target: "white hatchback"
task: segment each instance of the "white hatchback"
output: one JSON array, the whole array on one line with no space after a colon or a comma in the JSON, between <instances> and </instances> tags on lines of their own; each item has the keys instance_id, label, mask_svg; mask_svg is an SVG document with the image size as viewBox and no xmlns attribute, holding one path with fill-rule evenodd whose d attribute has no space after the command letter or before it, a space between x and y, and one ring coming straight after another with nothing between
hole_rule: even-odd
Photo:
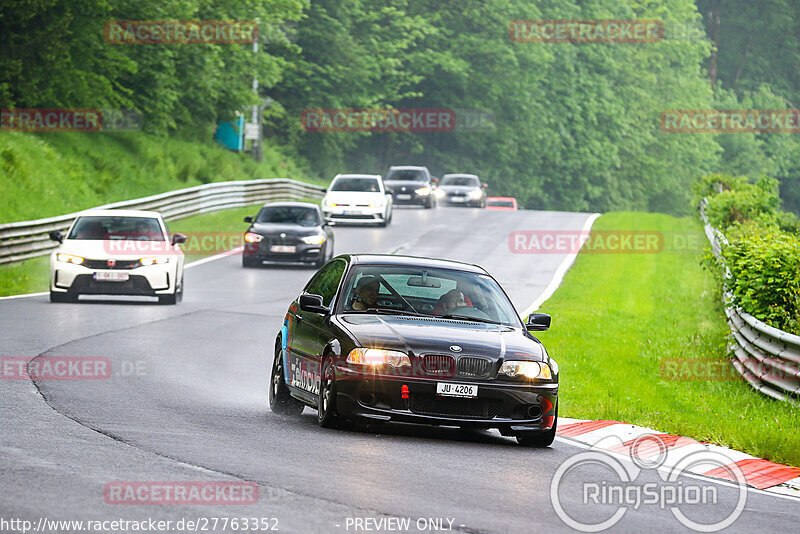
<instances>
[{"instance_id":1,"label":"white hatchback","mask_svg":"<svg viewBox=\"0 0 800 534\"><path fill-rule=\"evenodd\" d=\"M184 255L179 245L187 239L183 234L175 234L170 238L167 228L158 212L131 210L89 210L80 214L71 225L65 236L60 232L50 232L50 238L62 244L50 255L50 301L55 302L76 302L80 294L103 295L127 295L156 296L161 304L175 304L183 295Z\"/></svg>"},{"instance_id":2,"label":"white hatchback","mask_svg":"<svg viewBox=\"0 0 800 534\"><path fill-rule=\"evenodd\" d=\"M322 202L322 210L327 220L331 222L362 223L372 224L376 223L380 226L385 226L391 221L393 204L391 195L386 192L381 176L377 175L353 174L338 174L332 181Z\"/></svg>"}]
</instances>

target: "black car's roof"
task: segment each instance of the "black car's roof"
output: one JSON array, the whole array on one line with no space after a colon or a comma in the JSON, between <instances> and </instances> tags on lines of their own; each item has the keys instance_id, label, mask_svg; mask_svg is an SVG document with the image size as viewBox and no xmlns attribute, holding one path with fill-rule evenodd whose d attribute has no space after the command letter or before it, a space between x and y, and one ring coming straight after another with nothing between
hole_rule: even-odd
<instances>
[{"instance_id":1,"label":"black car's roof","mask_svg":"<svg viewBox=\"0 0 800 534\"><path fill-rule=\"evenodd\" d=\"M268 202L261 206L263 207L284 207L282 206L291 207L308 207L320 209L319 208L318 204L305 202L297 202L285 201L283 202Z\"/></svg>"},{"instance_id":2,"label":"black car's roof","mask_svg":"<svg viewBox=\"0 0 800 534\"><path fill-rule=\"evenodd\" d=\"M344 254L343 257L349 258L352 264L367 265L384 265L401 266L424 267L441 268L452 269L481 274L487 274L484 269L476 265L456 261L413 256L373 254Z\"/></svg>"}]
</instances>

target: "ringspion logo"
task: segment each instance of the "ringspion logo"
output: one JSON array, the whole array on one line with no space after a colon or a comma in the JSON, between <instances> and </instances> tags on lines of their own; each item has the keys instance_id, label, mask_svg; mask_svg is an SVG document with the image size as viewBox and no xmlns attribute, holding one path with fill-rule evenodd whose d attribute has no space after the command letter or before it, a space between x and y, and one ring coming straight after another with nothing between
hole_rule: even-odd
<instances>
[{"instance_id":1,"label":"ringspion logo","mask_svg":"<svg viewBox=\"0 0 800 534\"><path fill-rule=\"evenodd\" d=\"M190 21L170 20L142 20L136 21L124 20L108 21L104 27L104 35L105 41L111 44L250 44L258 39L258 24L254 21L235 21L195 20Z\"/></svg>"},{"instance_id":2,"label":"ringspion logo","mask_svg":"<svg viewBox=\"0 0 800 534\"><path fill-rule=\"evenodd\" d=\"M514 20L509 23L509 37L513 42L522 43L570 43L574 44L593 43L654 43L662 40L664 36L664 26L661 20L576 20L562 19L560 20Z\"/></svg>"}]
</instances>

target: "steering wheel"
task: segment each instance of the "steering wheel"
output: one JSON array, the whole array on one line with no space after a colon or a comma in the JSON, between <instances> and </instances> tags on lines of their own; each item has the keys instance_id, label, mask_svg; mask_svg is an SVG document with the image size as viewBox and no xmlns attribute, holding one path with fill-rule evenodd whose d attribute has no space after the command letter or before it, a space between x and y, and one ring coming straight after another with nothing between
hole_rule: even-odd
<instances>
[{"instance_id":1,"label":"steering wheel","mask_svg":"<svg viewBox=\"0 0 800 534\"><path fill-rule=\"evenodd\" d=\"M482 319L492 320L488 314L481 310L477 308L470 306L459 306L448 312L449 314L460 315Z\"/></svg>"}]
</instances>

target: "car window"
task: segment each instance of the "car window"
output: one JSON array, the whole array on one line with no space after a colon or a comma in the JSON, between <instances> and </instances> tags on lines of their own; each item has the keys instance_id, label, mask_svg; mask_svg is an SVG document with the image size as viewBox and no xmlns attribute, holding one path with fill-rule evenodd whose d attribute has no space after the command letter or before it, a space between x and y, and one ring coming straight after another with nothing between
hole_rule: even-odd
<instances>
[{"instance_id":1,"label":"car window","mask_svg":"<svg viewBox=\"0 0 800 534\"><path fill-rule=\"evenodd\" d=\"M330 191L366 192L380 192L380 188L378 180L374 178L359 177L357 178L340 178L334 181L330 188Z\"/></svg>"},{"instance_id":2,"label":"car window","mask_svg":"<svg viewBox=\"0 0 800 534\"><path fill-rule=\"evenodd\" d=\"M268 206L261 209L258 214L255 222L260 223L293 224L310 227L319 225L320 223L317 211L314 207L292 206Z\"/></svg>"},{"instance_id":3,"label":"car window","mask_svg":"<svg viewBox=\"0 0 800 534\"><path fill-rule=\"evenodd\" d=\"M356 289L362 278L377 278L380 285L376 307L385 310L412 311L434 316L446 315L449 311L442 308L444 301L456 294L463 298L464 304L457 307L452 313L478 319L488 319L513 326L519 326L519 320L512 305L497 283L489 275L440 268L362 265L354 267L341 293L346 296L339 308L344 311L354 311L353 303L360 298ZM414 310L408 309L409 304Z\"/></svg>"},{"instance_id":4,"label":"car window","mask_svg":"<svg viewBox=\"0 0 800 534\"><path fill-rule=\"evenodd\" d=\"M329 306L334 298L345 269L345 262L341 260L335 260L321 269L309 282L304 290L304 293L320 295L323 297L323 305Z\"/></svg>"},{"instance_id":5,"label":"car window","mask_svg":"<svg viewBox=\"0 0 800 534\"><path fill-rule=\"evenodd\" d=\"M80 240L127 240L150 241L165 241L165 237L158 219L151 217L112 216L82 216L77 219L67 239Z\"/></svg>"},{"instance_id":6,"label":"car window","mask_svg":"<svg viewBox=\"0 0 800 534\"><path fill-rule=\"evenodd\" d=\"M403 170L390 170L384 179L387 181L412 181L423 182L427 179L423 170L411 170L405 169Z\"/></svg>"},{"instance_id":7,"label":"car window","mask_svg":"<svg viewBox=\"0 0 800 534\"><path fill-rule=\"evenodd\" d=\"M476 187L480 185L479 181L476 177L464 176L444 176L441 182L441 185L466 186L472 186Z\"/></svg>"}]
</instances>

